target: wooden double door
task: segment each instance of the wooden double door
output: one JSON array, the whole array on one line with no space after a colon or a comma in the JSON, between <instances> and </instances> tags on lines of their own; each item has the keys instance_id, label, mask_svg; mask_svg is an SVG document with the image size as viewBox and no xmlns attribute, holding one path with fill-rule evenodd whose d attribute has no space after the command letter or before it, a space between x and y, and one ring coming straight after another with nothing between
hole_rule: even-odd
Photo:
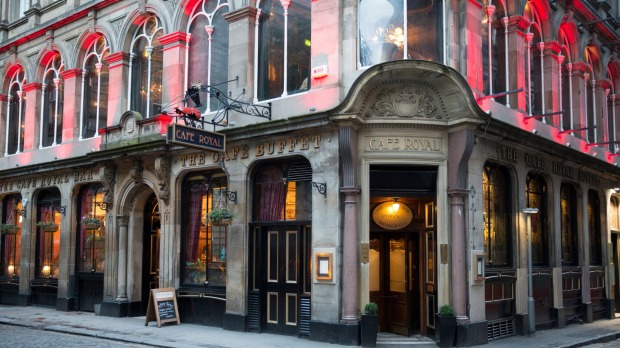
<instances>
[{"instance_id":1,"label":"wooden double door","mask_svg":"<svg viewBox=\"0 0 620 348\"><path fill-rule=\"evenodd\" d=\"M421 231L419 232L371 232L370 237L370 248L369 261L370 279L369 284L370 300L379 305L380 325L380 331L393 333L406 336L417 334L430 334L434 332L434 314L436 310L436 303L434 235L434 231Z\"/></svg>"}]
</instances>

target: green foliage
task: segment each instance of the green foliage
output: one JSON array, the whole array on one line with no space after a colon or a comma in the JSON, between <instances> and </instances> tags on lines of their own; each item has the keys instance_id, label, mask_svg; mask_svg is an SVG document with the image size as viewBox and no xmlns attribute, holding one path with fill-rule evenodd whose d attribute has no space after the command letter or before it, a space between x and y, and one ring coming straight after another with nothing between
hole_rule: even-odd
<instances>
[{"instance_id":1,"label":"green foliage","mask_svg":"<svg viewBox=\"0 0 620 348\"><path fill-rule=\"evenodd\" d=\"M58 225L53 222L47 221L40 221L36 223L36 226L43 229L53 229L55 226L57 229Z\"/></svg>"},{"instance_id":2,"label":"green foliage","mask_svg":"<svg viewBox=\"0 0 620 348\"><path fill-rule=\"evenodd\" d=\"M87 214L82 217L81 222L83 224L100 224L101 222L100 220L92 216Z\"/></svg>"},{"instance_id":3,"label":"green foliage","mask_svg":"<svg viewBox=\"0 0 620 348\"><path fill-rule=\"evenodd\" d=\"M378 306L377 304L373 302L370 302L366 304L364 308L364 314L366 315L370 315L374 316L378 315Z\"/></svg>"},{"instance_id":4,"label":"green foliage","mask_svg":"<svg viewBox=\"0 0 620 348\"><path fill-rule=\"evenodd\" d=\"M448 304L443 304L445 305L440 306L438 315L443 317L454 316L454 310L452 306Z\"/></svg>"},{"instance_id":5,"label":"green foliage","mask_svg":"<svg viewBox=\"0 0 620 348\"><path fill-rule=\"evenodd\" d=\"M13 224L0 224L0 234L9 233L13 233L18 230L18 226L17 226Z\"/></svg>"},{"instance_id":6,"label":"green foliage","mask_svg":"<svg viewBox=\"0 0 620 348\"><path fill-rule=\"evenodd\" d=\"M220 208L215 208L208 213L208 219L213 222L214 220L215 222L227 219L234 219L239 215L235 212L230 211L225 207L218 207Z\"/></svg>"}]
</instances>

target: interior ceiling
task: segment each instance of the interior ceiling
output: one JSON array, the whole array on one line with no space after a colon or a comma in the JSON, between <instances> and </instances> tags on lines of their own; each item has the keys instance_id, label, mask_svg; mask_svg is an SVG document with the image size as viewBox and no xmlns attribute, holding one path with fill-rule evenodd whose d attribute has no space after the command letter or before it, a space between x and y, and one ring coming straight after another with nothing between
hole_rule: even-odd
<instances>
[{"instance_id":1,"label":"interior ceiling","mask_svg":"<svg viewBox=\"0 0 620 348\"><path fill-rule=\"evenodd\" d=\"M437 171L436 167L418 166L372 166L370 169L370 193L371 197L430 197L436 195L436 191Z\"/></svg>"}]
</instances>

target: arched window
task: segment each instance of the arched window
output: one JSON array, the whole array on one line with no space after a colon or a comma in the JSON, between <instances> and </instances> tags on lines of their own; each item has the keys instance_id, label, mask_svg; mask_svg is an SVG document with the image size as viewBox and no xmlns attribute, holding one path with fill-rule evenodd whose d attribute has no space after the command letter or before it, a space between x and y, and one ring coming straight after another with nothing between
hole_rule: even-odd
<instances>
[{"instance_id":1,"label":"arched window","mask_svg":"<svg viewBox=\"0 0 620 348\"><path fill-rule=\"evenodd\" d=\"M484 7L484 13L481 25L482 47L482 66L483 72L484 93L488 95L504 91L505 87L503 83L504 79L502 76L505 72L504 62L505 48L505 39L503 27L501 20L505 13L502 1L497 1L495 6L488 4Z\"/></svg>"},{"instance_id":2,"label":"arched window","mask_svg":"<svg viewBox=\"0 0 620 348\"><path fill-rule=\"evenodd\" d=\"M600 202L598 194L593 190L589 190L588 195L588 221L589 241L590 261L590 265L602 265L601 240L601 230L600 207Z\"/></svg>"},{"instance_id":3,"label":"arched window","mask_svg":"<svg viewBox=\"0 0 620 348\"><path fill-rule=\"evenodd\" d=\"M565 183L561 185L560 199L561 215L561 233L562 265L569 265L573 266L578 265L578 248L577 215L577 197L575 189L573 185Z\"/></svg>"},{"instance_id":4,"label":"arched window","mask_svg":"<svg viewBox=\"0 0 620 348\"><path fill-rule=\"evenodd\" d=\"M484 168L483 175L483 200L484 232L485 260L488 267L508 267L512 265L512 244L511 193L510 177L506 168L492 163L487 163Z\"/></svg>"},{"instance_id":5,"label":"arched window","mask_svg":"<svg viewBox=\"0 0 620 348\"><path fill-rule=\"evenodd\" d=\"M40 139L41 137L40 147L44 147L56 145L62 142L63 101L63 82L59 75L64 69L64 63L60 54L56 54L48 63L45 69L43 77L42 92L43 96L42 101L41 112Z\"/></svg>"},{"instance_id":6,"label":"arched window","mask_svg":"<svg viewBox=\"0 0 620 348\"><path fill-rule=\"evenodd\" d=\"M442 16L441 1L421 0L364 0L359 2L359 62L361 67L366 67L384 62L402 59L416 59L440 62L442 58Z\"/></svg>"},{"instance_id":7,"label":"arched window","mask_svg":"<svg viewBox=\"0 0 620 348\"><path fill-rule=\"evenodd\" d=\"M150 16L140 25L134 35L131 43L130 60L130 85L128 101L130 102L129 109L135 111L140 112L145 119L157 114L159 110L162 100L163 47L158 40L163 34L163 29L158 18L154 16Z\"/></svg>"},{"instance_id":8,"label":"arched window","mask_svg":"<svg viewBox=\"0 0 620 348\"><path fill-rule=\"evenodd\" d=\"M104 194L102 185L91 185L83 188L80 193L79 200L80 219L78 225L79 227L77 235L77 272L99 273L103 273L104 269L105 254L106 216L105 205L103 201Z\"/></svg>"},{"instance_id":9,"label":"arched window","mask_svg":"<svg viewBox=\"0 0 620 348\"><path fill-rule=\"evenodd\" d=\"M80 139L90 138L96 136L98 128L107 127L108 90L109 84L109 76L108 65L106 59L109 52L109 47L105 38L101 36L93 42L85 56L82 71L82 102L80 124Z\"/></svg>"},{"instance_id":10,"label":"arched window","mask_svg":"<svg viewBox=\"0 0 620 348\"><path fill-rule=\"evenodd\" d=\"M255 211L254 220L263 222L289 220L298 221L306 221L311 219L312 196L311 192L312 170L309 164L301 162L290 165L267 165L260 168L256 174L255 181Z\"/></svg>"},{"instance_id":11,"label":"arched window","mask_svg":"<svg viewBox=\"0 0 620 348\"><path fill-rule=\"evenodd\" d=\"M194 174L186 178L183 187L184 201L189 203L184 206L183 214L184 218L184 225L182 231L182 257L184 261L181 268L183 286L198 286L203 287L207 283L211 286L226 286L226 227L212 222L208 217L213 210L219 208L227 208L228 198L226 175L222 172Z\"/></svg>"},{"instance_id":12,"label":"arched window","mask_svg":"<svg viewBox=\"0 0 620 348\"><path fill-rule=\"evenodd\" d=\"M524 11L527 19L532 23L529 28L531 39L528 49L526 67L528 74L527 80L528 90L526 94L526 104L527 110L530 115L539 115L544 113L545 104L543 87L545 78L544 73L544 43L540 25L540 20L535 8L528 1ZM547 120L543 118L543 123Z\"/></svg>"},{"instance_id":13,"label":"arched window","mask_svg":"<svg viewBox=\"0 0 620 348\"><path fill-rule=\"evenodd\" d=\"M526 179L526 204L527 208L538 208L538 214L531 214L531 233L532 255L532 264L535 266L549 266L549 235L547 223L548 219L547 204L547 188L545 180L542 176L534 173L529 173Z\"/></svg>"},{"instance_id":14,"label":"arched window","mask_svg":"<svg viewBox=\"0 0 620 348\"><path fill-rule=\"evenodd\" d=\"M256 41L258 45L256 52L257 71L254 72L258 79L255 85L255 95L257 100L263 100L275 98L309 90L310 84L310 69L311 21L310 0L290 0L292 1L266 0L260 2L259 18L257 36Z\"/></svg>"},{"instance_id":15,"label":"arched window","mask_svg":"<svg viewBox=\"0 0 620 348\"><path fill-rule=\"evenodd\" d=\"M3 220L3 230L1 235L0 264L0 276L7 277L19 277L20 273L21 251L22 215L19 213L22 212L22 205L20 195L9 195L4 199L3 206L4 208L2 222Z\"/></svg>"},{"instance_id":16,"label":"arched window","mask_svg":"<svg viewBox=\"0 0 620 348\"><path fill-rule=\"evenodd\" d=\"M6 138L5 147L5 156L18 153L24 150L25 118L26 101L23 89L26 82L24 70L20 68L20 69L14 72L9 84L9 93L7 107Z\"/></svg>"},{"instance_id":17,"label":"arched window","mask_svg":"<svg viewBox=\"0 0 620 348\"><path fill-rule=\"evenodd\" d=\"M188 63L186 81L187 90L196 85L202 86L206 85L213 86L227 95L228 66L229 30L228 22L223 18L229 9L228 3L211 0L206 0L201 2L199 6L192 15L189 24L188 33L190 37L188 44ZM220 110L221 104L215 96L208 93L201 93L203 97L201 105L193 103L202 113Z\"/></svg>"}]
</instances>

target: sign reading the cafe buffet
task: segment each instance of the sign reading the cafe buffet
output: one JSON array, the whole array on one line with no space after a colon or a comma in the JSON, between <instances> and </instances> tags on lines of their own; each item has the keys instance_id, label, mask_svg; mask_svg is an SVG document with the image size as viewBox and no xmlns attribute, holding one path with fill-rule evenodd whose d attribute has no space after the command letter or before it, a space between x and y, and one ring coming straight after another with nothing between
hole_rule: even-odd
<instances>
[{"instance_id":1,"label":"sign reading the cafe buffet","mask_svg":"<svg viewBox=\"0 0 620 348\"><path fill-rule=\"evenodd\" d=\"M225 135L200 129L184 126L176 123L168 126L167 137L167 143L171 143L188 146L199 148L205 150L209 150L217 152L225 152Z\"/></svg>"},{"instance_id":2,"label":"sign reading the cafe buffet","mask_svg":"<svg viewBox=\"0 0 620 348\"><path fill-rule=\"evenodd\" d=\"M410 224L413 218L412 212L408 206L397 201L390 201L379 204L373 211L373 221L379 226L386 229L393 230L401 229Z\"/></svg>"}]
</instances>

